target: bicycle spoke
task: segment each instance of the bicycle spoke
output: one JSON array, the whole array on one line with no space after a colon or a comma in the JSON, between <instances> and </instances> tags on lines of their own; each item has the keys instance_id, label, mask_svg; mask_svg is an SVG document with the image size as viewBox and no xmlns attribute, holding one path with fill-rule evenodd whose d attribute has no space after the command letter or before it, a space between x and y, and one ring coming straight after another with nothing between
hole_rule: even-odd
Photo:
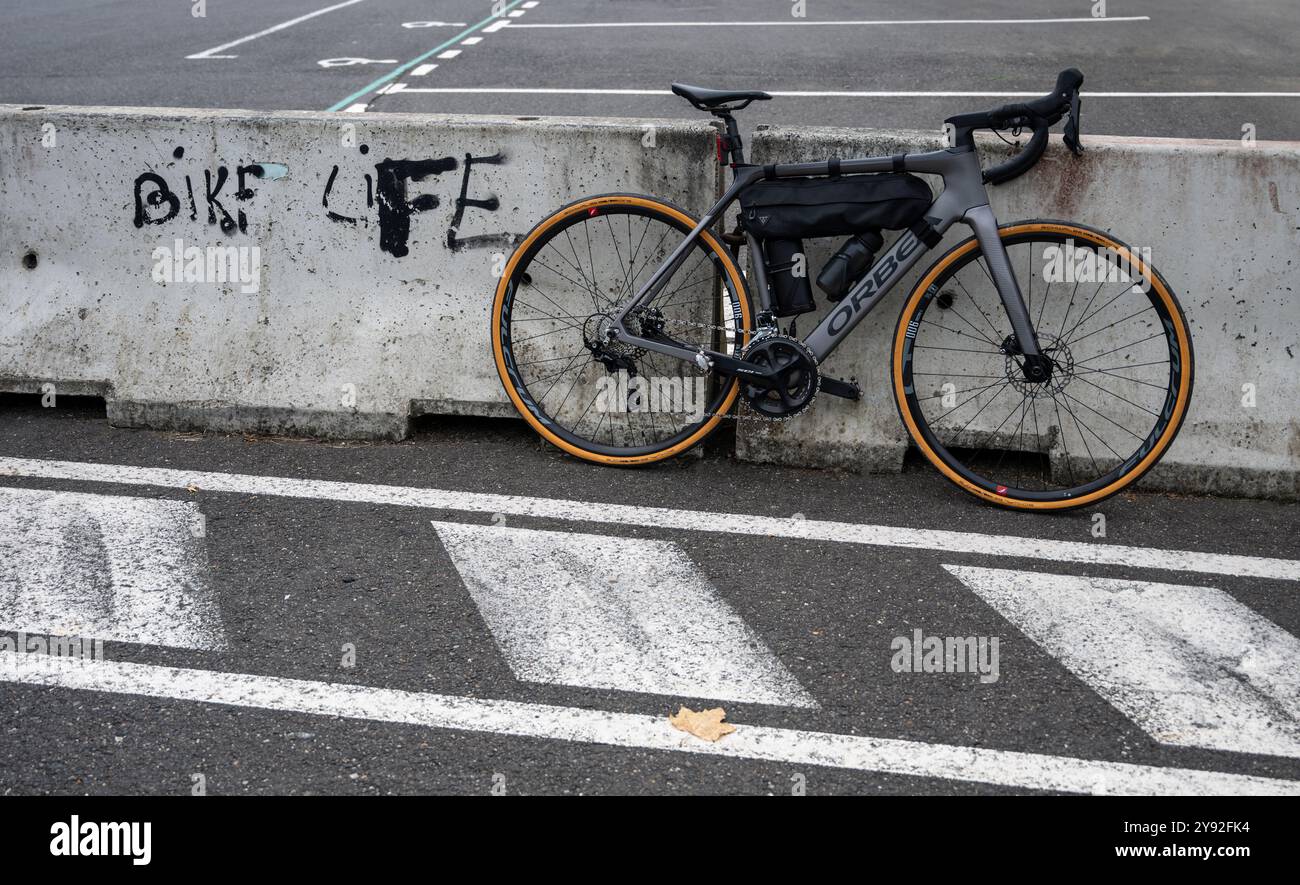
<instances>
[{"instance_id":1,"label":"bicycle spoke","mask_svg":"<svg viewBox=\"0 0 1300 885\"><path fill-rule=\"evenodd\" d=\"M557 432L568 434L582 443L612 449L658 449L713 419L728 385L706 385L692 364L607 335L616 310L635 296L646 270L667 259L671 237L683 239L690 231L649 212L608 207L597 215L578 215L557 226L535 246L525 265L517 266L509 317L512 364L529 401ZM715 347L713 324L720 300L735 303L732 287L720 291L713 285L721 268L720 258L701 238L683 258L651 302L629 311L625 324L635 334L648 315L658 324L668 324L663 333L691 349ZM741 335L731 335L721 346L730 353L740 346ZM729 319L735 310L725 302L720 312Z\"/></svg>"},{"instance_id":2,"label":"bicycle spoke","mask_svg":"<svg viewBox=\"0 0 1300 885\"><path fill-rule=\"evenodd\" d=\"M948 463L1004 493L1007 487L1038 495L1102 486L1133 466L1132 454L1168 421L1168 413L1149 391L1173 394L1161 371L1171 371L1172 360L1158 358L1150 342L1167 338L1165 323L1152 335L1132 334L1139 324L1158 323L1161 309L1155 296L1130 283L1117 292L1102 279L1091 290L1067 276L1065 291L1046 278L1038 285L1040 243L1064 244L1064 235L1048 234L1006 243L1011 264L1027 274L1019 283L1050 371L1043 377L1028 378L1022 356L1010 348L1004 351L994 318L1004 310L991 270L978 250L963 257L932 284L939 293L950 287L962 305L930 295L916 312L906 369L913 382L907 393L908 406L929 429ZM1078 354L1080 343L1096 352Z\"/></svg>"}]
</instances>

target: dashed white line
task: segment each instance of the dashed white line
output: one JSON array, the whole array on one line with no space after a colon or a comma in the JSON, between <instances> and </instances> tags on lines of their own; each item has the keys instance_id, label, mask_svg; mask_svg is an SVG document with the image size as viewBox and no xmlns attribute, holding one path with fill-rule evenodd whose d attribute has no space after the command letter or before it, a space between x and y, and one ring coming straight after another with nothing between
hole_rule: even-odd
<instances>
[{"instance_id":1,"label":"dashed white line","mask_svg":"<svg viewBox=\"0 0 1300 885\"><path fill-rule=\"evenodd\" d=\"M0 457L0 475L187 489L191 485L209 492L230 492L493 514L497 513L558 520L730 534L752 537L768 536L830 542L1053 561L1300 581L1300 561L1286 559L955 531L677 509L439 489L143 467L98 463Z\"/></svg>"},{"instance_id":2,"label":"dashed white line","mask_svg":"<svg viewBox=\"0 0 1300 885\"><path fill-rule=\"evenodd\" d=\"M526 10L538 5L537 0L522 4L522 8L511 11L499 21L482 29L480 35L469 36L459 41L458 46L475 46L484 40L482 34L493 33L512 23L512 19L523 16ZM395 82L378 91L382 94L391 94L408 91L422 91L408 87L405 83ZM435 64L425 64L417 67L410 72L412 76L422 77L427 75L439 66ZM459 56L464 51L460 48L451 48L435 56L440 60L450 60Z\"/></svg>"},{"instance_id":3,"label":"dashed white line","mask_svg":"<svg viewBox=\"0 0 1300 885\"><path fill-rule=\"evenodd\" d=\"M200 515L195 502L9 488L0 490L0 629L199 649L221 649L225 647L217 601L209 586Z\"/></svg>"},{"instance_id":4,"label":"dashed white line","mask_svg":"<svg viewBox=\"0 0 1300 885\"><path fill-rule=\"evenodd\" d=\"M809 708L819 706L676 544L660 540L433 521L433 527L516 677L524 681L693 698Z\"/></svg>"},{"instance_id":5,"label":"dashed white line","mask_svg":"<svg viewBox=\"0 0 1300 885\"><path fill-rule=\"evenodd\" d=\"M293 26L310 19L363 1L361 0L345 0L343 2L294 18L258 32L201 52L185 56L188 59L225 58L236 58L236 55L218 55L226 50L242 44Z\"/></svg>"},{"instance_id":6,"label":"dashed white line","mask_svg":"<svg viewBox=\"0 0 1300 885\"><path fill-rule=\"evenodd\" d=\"M687 736L673 728L665 717L491 699L469 698L266 676L4 651L0 651L0 680L22 684L420 726L462 731L732 758L988 784L1034 790L1133 795L1300 795L1300 781L1182 768L1143 765L982 748L738 724L735 732L714 743Z\"/></svg>"},{"instance_id":7,"label":"dashed white line","mask_svg":"<svg viewBox=\"0 0 1300 885\"><path fill-rule=\"evenodd\" d=\"M364 113L368 105L365 103L356 103L345 108L344 112L349 113Z\"/></svg>"},{"instance_id":8,"label":"dashed white line","mask_svg":"<svg viewBox=\"0 0 1300 885\"><path fill-rule=\"evenodd\" d=\"M1300 757L1300 691L1297 684L1300 640L1217 588L945 565L951 573L1156 740L1166 744L1231 752Z\"/></svg>"}]
</instances>

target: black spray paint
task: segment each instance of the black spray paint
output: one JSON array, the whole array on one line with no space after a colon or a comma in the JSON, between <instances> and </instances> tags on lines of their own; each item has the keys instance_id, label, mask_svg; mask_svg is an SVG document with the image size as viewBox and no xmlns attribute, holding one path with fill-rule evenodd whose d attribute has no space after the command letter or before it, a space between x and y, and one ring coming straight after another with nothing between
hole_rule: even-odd
<instances>
[{"instance_id":1,"label":"black spray paint","mask_svg":"<svg viewBox=\"0 0 1300 885\"><path fill-rule=\"evenodd\" d=\"M385 159L374 166L375 174L365 173L366 208L376 208L381 250L399 258L408 255L412 216L441 206L439 196L428 192L409 198L407 182L421 182L454 170L460 165L454 156L414 160ZM266 179L267 173L262 163L235 166L233 193L223 199L222 192L231 174L227 166L218 165L214 179L212 170L204 169L204 192L208 224L217 224L225 234L247 233L248 219L243 207L257 195L248 178ZM501 203L495 195L470 197L470 176L477 165L501 165L506 161L500 152L485 156L464 155L463 175L445 241L452 251L513 244L521 237L505 233L458 237L467 207L496 213ZM162 225L179 215L180 199L163 176L152 171L141 174L134 184L134 225ZM354 225L364 220L332 210L329 205L341 167L333 165L321 199L328 220ZM199 218L191 175L184 177L191 221ZM186 149L177 146L171 154L177 161L184 157ZM224 203L231 197L236 203L233 216ZM367 154L370 147L361 144L360 153Z\"/></svg>"}]
</instances>

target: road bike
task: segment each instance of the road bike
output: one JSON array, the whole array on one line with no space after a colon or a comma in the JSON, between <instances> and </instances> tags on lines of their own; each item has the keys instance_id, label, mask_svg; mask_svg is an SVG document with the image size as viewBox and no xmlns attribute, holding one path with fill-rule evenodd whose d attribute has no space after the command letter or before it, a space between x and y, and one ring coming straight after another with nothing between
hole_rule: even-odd
<instances>
[{"instance_id":1,"label":"road bike","mask_svg":"<svg viewBox=\"0 0 1300 885\"><path fill-rule=\"evenodd\" d=\"M1069 68L1043 98L947 118L948 148L880 157L759 165L747 163L733 112L771 96L759 91L729 91L674 84L672 91L721 120L717 160L732 169L732 183L700 219L666 201L640 194L603 194L572 202L536 225L508 260L492 305L492 352L506 392L519 413L545 440L580 458L606 465L645 465L677 455L702 442L726 418L741 410L759 419L788 420L809 408L818 393L857 400L859 385L824 374L823 362L957 221L974 234L944 252L905 298L892 340L890 373L897 409L915 448L950 481L987 502L1025 510L1056 510L1091 505L1133 484L1167 452L1186 414L1193 383L1192 342L1180 302L1144 252L1084 223L1037 219L998 225L985 189L1026 173L1043 156L1050 127L1065 118L1063 142L1078 156L1081 72ZM832 307L809 334L799 337L794 318L815 308L802 240L823 237L848 237L816 277ZM999 165L983 170L973 135L977 130L1033 132L1024 149ZM723 230L725 213L740 202L733 230ZM940 177L938 197L916 173ZM884 254L882 230L902 231ZM749 249L749 273L742 271L741 248Z\"/></svg>"}]
</instances>

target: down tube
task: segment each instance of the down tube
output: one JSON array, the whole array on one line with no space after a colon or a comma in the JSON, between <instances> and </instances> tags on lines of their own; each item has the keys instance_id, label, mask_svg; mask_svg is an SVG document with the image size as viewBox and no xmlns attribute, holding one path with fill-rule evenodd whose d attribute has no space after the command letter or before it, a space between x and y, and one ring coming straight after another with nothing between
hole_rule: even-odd
<instances>
[{"instance_id":1,"label":"down tube","mask_svg":"<svg viewBox=\"0 0 1300 885\"><path fill-rule=\"evenodd\" d=\"M893 247L874 264L871 272L861 280L854 287L807 337L804 341L821 364L850 332L883 298L929 249L908 229L900 237Z\"/></svg>"}]
</instances>

